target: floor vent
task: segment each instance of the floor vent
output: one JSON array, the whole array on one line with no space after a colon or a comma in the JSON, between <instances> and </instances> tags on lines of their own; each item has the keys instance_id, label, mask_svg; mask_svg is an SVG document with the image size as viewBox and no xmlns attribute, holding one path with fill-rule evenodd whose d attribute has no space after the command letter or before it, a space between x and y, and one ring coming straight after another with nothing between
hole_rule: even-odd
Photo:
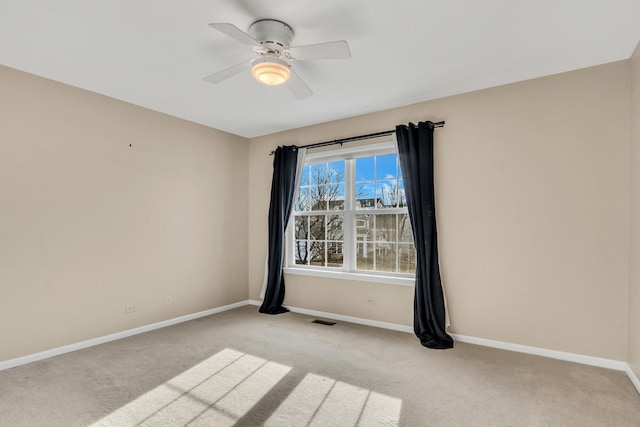
<instances>
[{"instance_id":1,"label":"floor vent","mask_svg":"<svg viewBox=\"0 0 640 427\"><path fill-rule=\"evenodd\" d=\"M316 319L317 320L313 320L311 323L321 324L323 325L332 326L336 324L336 322L329 321Z\"/></svg>"}]
</instances>

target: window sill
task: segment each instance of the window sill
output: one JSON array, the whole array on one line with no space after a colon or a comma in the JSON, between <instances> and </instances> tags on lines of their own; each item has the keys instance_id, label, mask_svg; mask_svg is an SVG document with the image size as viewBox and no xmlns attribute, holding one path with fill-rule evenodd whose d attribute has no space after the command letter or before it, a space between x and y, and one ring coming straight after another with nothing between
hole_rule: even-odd
<instances>
[{"instance_id":1,"label":"window sill","mask_svg":"<svg viewBox=\"0 0 640 427\"><path fill-rule=\"evenodd\" d=\"M332 271L308 268L286 267L282 271L287 274L320 277L345 280L349 280L388 284L406 286L415 286L415 277L406 277L390 276L366 273L338 271L340 270Z\"/></svg>"}]
</instances>

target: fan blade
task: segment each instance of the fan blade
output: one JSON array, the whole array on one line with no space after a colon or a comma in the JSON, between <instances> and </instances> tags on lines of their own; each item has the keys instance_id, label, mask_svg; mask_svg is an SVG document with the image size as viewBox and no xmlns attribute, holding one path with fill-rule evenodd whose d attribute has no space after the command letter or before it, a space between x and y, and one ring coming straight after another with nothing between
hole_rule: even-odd
<instances>
[{"instance_id":1,"label":"fan blade","mask_svg":"<svg viewBox=\"0 0 640 427\"><path fill-rule=\"evenodd\" d=\"M247 45L260 47L262 45L251 36L234 25L229 23L210 23L208 25L215 29L240 42Z\"/></svg>"},{"instance_id":2,"label":"fan blade","mask_svg":"<svg viewBox=\"0 0 640 427\"><path fill-rule=\"evenodd\" d=\"M298 99L302 99L306 97L310 96L314 93L310 89L298 75L292 70L291 71L290 77L285 84L292 94Z\"/></svg>"},{"instance_id":3,"label":"fan blade","mask_svg":"<svg viewBox=\"0 0 640 427\"><path fill-rule=\"evenodd\" d=\"M226 69L219 71L204 78L205 81L212 83L218 83L237 74L238 74L245 70L250 68L252 60L248 60L235 65Z\"/></svg>"},{"instance_id":4,"label":"fan blade","mask_svg":"<svg viewBox=\"0 0 640 427\"><path fill-rule=\"evenodd\" d=\"M328 42L289 48L293 58L299 60L324 59L347 59L351 58L351 55L349 47L346 41L336 41L332 42Z\"/></svg>"}]
</instances>

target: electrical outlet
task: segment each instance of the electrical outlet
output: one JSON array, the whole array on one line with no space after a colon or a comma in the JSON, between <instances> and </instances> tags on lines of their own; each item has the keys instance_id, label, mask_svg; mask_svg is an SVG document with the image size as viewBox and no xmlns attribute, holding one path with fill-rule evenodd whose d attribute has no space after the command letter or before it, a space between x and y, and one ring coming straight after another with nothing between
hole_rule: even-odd
<instances>
[{"instance_id":1,"label":"electrical outlet","mask_svg":"<svg viewBox=\"0 0 640 427\"><path fill-rule=\"evenodd\" d=\"M369 297L368 299L367 297L366 303L370 305L375 305L376 303L375 299L371 297Z\"/></svg>"},{"instance_id":2,"label":"electrical outlet","mask_svg":"<svg viewBox=\"0 0 640 427\"><path fill-rule=\"evenodd\" d=\"M166 305L172 305L173 301L172 297L170 296L169 295L166 299Z\"/></svg>"},{"instance_id":3,"label":"electrical outlet","mask_svg":"<svg viewBox=\"0 0 640 427\"><path fill-rule=\"evenodd\" d=\"M137 310L135 306L126 306L125 309L125 314L128 314L136 312Z\"/></svg>"}]
</instances>

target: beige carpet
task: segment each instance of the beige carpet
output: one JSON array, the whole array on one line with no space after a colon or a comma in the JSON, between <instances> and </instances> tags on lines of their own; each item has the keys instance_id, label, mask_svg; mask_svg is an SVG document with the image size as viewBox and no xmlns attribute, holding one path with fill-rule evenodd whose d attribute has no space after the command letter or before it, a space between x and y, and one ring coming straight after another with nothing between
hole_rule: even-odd
<instances>
[{"instance_id":1,"label":"beige carpet","mask_svg":"<svg viewBox=\"0 0 640 427\"><path fill-rule=\"evenodd\" d=\"M292 313L276 316L259 315L255 306L242 308L0 372L0 426L185 426L587 426L640 426L640 398L625 373L460 343L452 350L440 351L424 349L413 335L340 322L333 326L313 324L310 317Z\"/></svg>"}]
</instances>

